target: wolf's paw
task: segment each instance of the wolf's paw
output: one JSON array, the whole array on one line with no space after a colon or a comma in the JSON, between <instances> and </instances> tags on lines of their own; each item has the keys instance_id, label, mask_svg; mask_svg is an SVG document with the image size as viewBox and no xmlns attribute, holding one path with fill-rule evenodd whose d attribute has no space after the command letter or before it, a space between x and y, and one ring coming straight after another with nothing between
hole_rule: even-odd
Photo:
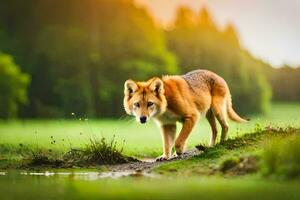
<instances>
[{"instance_id":1,"label":"wolf's paw","mask_svg":"<svg viewBox=\"0 0 300 200\"><path fill-rule=\"evenodd\" d=\"M181 142L176 142L175 145L176 154L179 156L185 152L185 144Z\"/></svg>"},{"instance_id":2,"label":"wolf's paw","mask_svg":"<svg viewBox=\"0 0 300 200\"><path fill-rule=\"evenodd\" d=\"M162 155L158 157L157 156L156 161L165 161L169 159L170 158L165 155Z\"/></svg>"},{"instance_id":3,"label":"wolf's paw","mask_svg":"<svg viewBox=\"0 0 300 200\"><path fill-rule=\"evenodd\" d=\"M185 150L184 146L177 146L175 147L177 156L181 156L185 151Z\"/></svg>"}]
</instances>

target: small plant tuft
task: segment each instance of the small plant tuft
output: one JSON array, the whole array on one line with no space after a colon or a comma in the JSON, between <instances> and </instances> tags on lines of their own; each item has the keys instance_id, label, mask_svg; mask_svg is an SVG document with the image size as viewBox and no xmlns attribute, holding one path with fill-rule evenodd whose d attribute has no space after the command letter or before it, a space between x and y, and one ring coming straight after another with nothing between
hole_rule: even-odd
<instances>
[{"instance_id":1,"label":"small plant tuft","mask_svg":"<svg viewBox=\"0 0 300 200\"><path fill-rule=\"evenodd\" d=\"M117 142L115 139L115 135L109 143L105 137L100 138L94 137L95 138L90 138L89 143L85 145L81 152L85 162L97 164L111 164L124 163L132 161L136 161L136 160L130 157L122 155L124 143L119 149L117 146Z\"/></svg>"}]
</instances>

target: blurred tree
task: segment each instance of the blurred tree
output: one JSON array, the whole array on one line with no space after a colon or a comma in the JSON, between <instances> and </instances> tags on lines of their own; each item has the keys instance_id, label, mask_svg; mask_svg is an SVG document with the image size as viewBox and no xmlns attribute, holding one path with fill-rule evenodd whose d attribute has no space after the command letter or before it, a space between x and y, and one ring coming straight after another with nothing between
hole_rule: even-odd
<instances>
[{"instance_id":1,"label":"blurred tree","mask_svg":"<svg viewBox=\"0 0 300 200\"><path fill-rule=\"evenodd\" d=\"M233 98L234 105L239 112L244 113L266 112L270 98L270 91L268 83L262 73L260 64L253 57L243 50L239 42L235 29L232 25L228 25L223 31L219 31L213 21L207 9L203 8L198 15L187 9L184 9L184 15L182 9L179 9L173 29L166 31L169 49L175 54L183 72L185 72L199 68L208 69L215 72L225 78L230 87ZM194 19L190 19L192 15Z\"/></svg>"},{"instance_id":2,"label":"blurred tree","mask_svg":"<svg viewBox=\"0 0 300 200\"><path fill-rule=\"evenodd\" d=\"M27 102L27 87L30 81L30 79L28 75L21 72L18 66L14 62L11 56L6 54L0 53L0 110L0 118L8 118L17 116L18 106Z\"/></svg>"},{"instance_id":3,"label":"blurred tree","mask_svg":"<svg viewBox=\"0 0 300 200\"><path fill-rule=\"evenodd\" d=\"M143 80L152 76L171 73L178 73L175 57L167 50L163 32L156 27L152 19L144 9L137 9L131 1L118 1L119 3L112 3L108 1L103 1L100 7L99 25L98 23L99 39L99 50L101 53L101 64L96 68L98 76L102 77L98 81L98 85L93 86L99 90L100 96L97 102L98 114L102 116L111 116L115 114L119 115L122 113L123 85L125 80L129 78L139 80ZM113 9L115 12L108 12Z\"/></svg>"},{"instance_id":4,"label":"blurred tree","mask_svg":"<svg viewBox=\"0 0 300 200\"><path fill-rule=\"evenodd\" d=\"M300 67L294 68L288 66L284 66L280 68L271 68L273 67L267 65L264 69L266 75L272 87L273 93L273 100L276 101L290 101L299 102L300 100Z\"/></svg>"},{"instance_id":5,"label":"blurred tree","mask_svg":"<svg viewBox=\"0 0 300 200\"><path fill-rule=\"evenodd\" d=\"M30 0L21 2L17 0L3 0L0 10L0 26L4 29L5 33L3 37L5 41L3 47L4 51L14 55L18 64L22 67L24 71L32 75L32 82L29 93L30 105L22 111L24 116L41 117L70 116L70 112L74 112L80 115L94 115L104 117L118 116L124 112L122 108L123 84L127 78L140 79L145 79L151 76L169 73L178 73L175 57L167 49L163 32L156 26L146 10L135 7L133 0L91 0L87 1L75 0Z\"/></svg>"},{"instance_id":6,"label":"blurred tree","mask_svg":"<svg viewBox=\"0 0 300 200\"><path fill-rule=\"evenodd\" d=\"M175 26L177 27L181 27L186 29L191 28L193 28L196 24L197 23L195 14L194 13L189 7L180 7L177 12L177 18L175 20Z\"/></svg>"},{"instance_id":7,"label":"blurred tree","mask_svg":"<svg viewBox=\"0 0 300 200\"><path fill-rule=\"evenodd\" d=\"M89 43L88 35L78 27L65 27L61 25L49 25L40 30L37 39L36 46L38 55L46 55L44 62L44 68L48 69L48 73L47 77L52 77L48 79L40 80L46 75L39 73L35 74L33 84L38 86L43 83L48 86L50 82L52 84L49 92L53 95L49 98L44 92L44 88L31 88L36 90L31 94L36 95L40 92L38 91L43 91L41 95L37 99L39 102L37 110L37 115L41 116L43 112L48 118L49 116L62 115L69 116L73 112L79 115L93 115L93 106L91 87L89 79L89 64L91 61L91 50ZM53 103L56 107L61 108L61 112L60 112L52 107L48 107L49 103ZM43 66L37 66L36 72Z\"/></svg>"}]
</instances>

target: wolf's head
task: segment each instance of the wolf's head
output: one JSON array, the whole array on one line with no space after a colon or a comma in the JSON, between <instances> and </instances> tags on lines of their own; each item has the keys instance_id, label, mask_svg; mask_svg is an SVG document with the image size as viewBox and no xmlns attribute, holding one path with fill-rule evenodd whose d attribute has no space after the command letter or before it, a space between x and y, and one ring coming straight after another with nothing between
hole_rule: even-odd
<instances>
[{"instance_id":1,"label":"wolf's head","mask_svg":"<svg viewBox=\"0 0 300 200\"><path fill-rule=\"evenodd\" d=\"M158 115L166 111L167 106L167 102L164 93L164 86L163 81L159 78L155 77L145 82L136 82L132 80L127 80L124 85L124 102L123 100L125 110L127 114L135 116L137 121L141 123L146 123L150 118Z\"/></svg>"}]
</instances>

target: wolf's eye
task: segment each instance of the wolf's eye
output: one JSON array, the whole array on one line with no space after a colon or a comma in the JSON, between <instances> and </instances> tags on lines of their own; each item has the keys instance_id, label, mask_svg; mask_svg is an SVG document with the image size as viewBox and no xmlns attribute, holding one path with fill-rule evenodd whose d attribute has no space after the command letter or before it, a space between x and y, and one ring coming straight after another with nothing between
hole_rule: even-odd
<instances>
[{"instance_id":1,"label":"wolf's eye","mask_svg":"<svg viewBox=\"0 0 300 200\"><path fill-rule=\"evenodd\" d=\"M148 102L147 105L147 107L149 107L153 105L155 103L151 102Z\"/></svg>"},{"instance_id":2,"label":"wolf's eye","mask_svg":"<svg viewBox=\"0 0 300 200\"><path fill-rule=\"evenodd\" d=\"M134 103L135 108L136 107L140 107L140 105L137 101L136 103Z\"/></svg>"}]
</instances>

